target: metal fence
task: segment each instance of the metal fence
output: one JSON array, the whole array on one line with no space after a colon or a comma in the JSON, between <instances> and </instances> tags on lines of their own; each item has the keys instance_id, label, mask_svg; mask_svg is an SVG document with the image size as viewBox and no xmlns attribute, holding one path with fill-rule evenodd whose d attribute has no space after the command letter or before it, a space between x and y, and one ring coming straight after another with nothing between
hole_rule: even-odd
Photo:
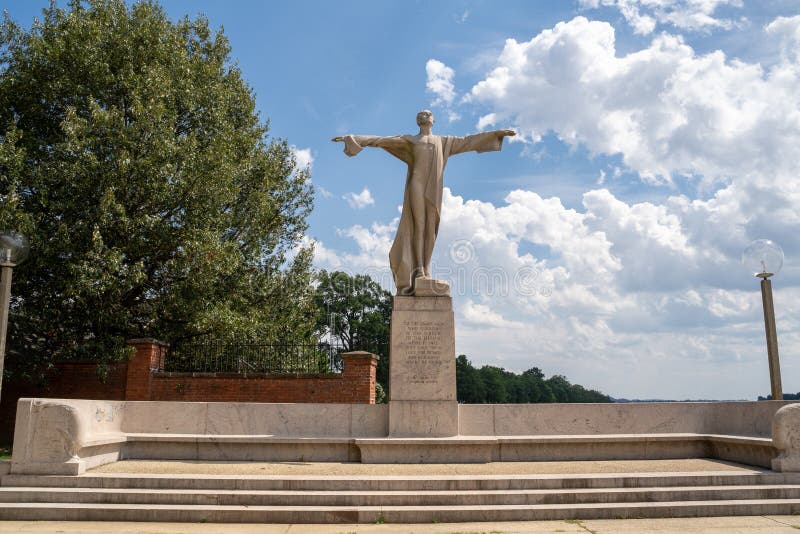
<instances>
[{"instance_id":1,"label":"metal fence","mask_svg":"<svg viewBox=\"0 0 800 534\"><path fill-rule=\"evenodd\" d=\"M200 343L180 344L170 348L164 363L163 372L224 373L246 374L255 373L282 374L312 374L341 373L343 367L341 357L344 347L324 343L314 344L270 344L205 341Z\"/></svg>"}]
</instances>

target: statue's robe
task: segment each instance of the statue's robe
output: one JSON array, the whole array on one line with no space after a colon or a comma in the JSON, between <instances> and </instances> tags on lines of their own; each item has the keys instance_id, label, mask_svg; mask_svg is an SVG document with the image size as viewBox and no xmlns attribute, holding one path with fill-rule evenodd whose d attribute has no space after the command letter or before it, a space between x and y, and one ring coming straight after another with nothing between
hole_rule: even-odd
<instances>
[{"instance_id":1,"label":"statue's robe","mask_svg":"<svg viewBox=\"0 0 800 534\"><path fill-rule=\"evenodd\" d=\"M349 156L356 156L365 146L382 148L408 165L402 213L396 235L389 256L398 295L414 295L414 279L420 275L419 268L424 267L430 274L430 264L434 243L438 232L443 190L443 173L448 158L453 155L471 151L484 152L501 150L503 136L498 132L492 131L463 137L430 135L404 135L391 137L350 135L344 137L345 153ZM423 232L423 257L418 259L412 241L414 237L414 222L411 211L410 188L411 180L423 180L424 186L426 228Z\"/></svg>"}]
</instances>

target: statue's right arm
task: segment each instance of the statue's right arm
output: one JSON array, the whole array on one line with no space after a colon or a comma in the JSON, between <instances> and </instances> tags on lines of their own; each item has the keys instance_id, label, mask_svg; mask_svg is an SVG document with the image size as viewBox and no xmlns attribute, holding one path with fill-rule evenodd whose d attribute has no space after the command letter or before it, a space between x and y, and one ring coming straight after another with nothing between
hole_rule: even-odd
<instances>
[{"instance_id":1,"label":"statue's right arm","mask_svg":"<svg viewBox=\"0 0 800 534\"><path fill-rule=\"evenodd\" d=\"M346 135L344 136L337 136L331 139L334 142L344 142L348 137L351 138L361 146L366 147L368 146L386 148L390 147L395 148L399 148L408 144L408 141L402 136L386 136L364 135Z\"/></svg>"},{"instance_id":2,"label":"statue's right arm","mask_svg":"<svg viewBox=\"0 0 800 534\"><path fill-rule=\"evenodd\" d=\"M334 137L331 141L338 142L343 141L345 144L345 153L349 156L354 156L360 152L364 147L377 147L386 149L393 153L410 149L410 142L403 136L385 136L363 135L347 135Z\"/></svg>"}]
</instances>

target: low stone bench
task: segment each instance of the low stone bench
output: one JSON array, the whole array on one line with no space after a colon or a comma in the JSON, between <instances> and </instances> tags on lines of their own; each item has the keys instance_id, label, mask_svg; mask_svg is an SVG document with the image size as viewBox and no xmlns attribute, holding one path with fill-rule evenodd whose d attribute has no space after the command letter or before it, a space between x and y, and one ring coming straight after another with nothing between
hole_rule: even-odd
<instances>
[{"instance_id":1,"label":"low stone bench","mask_svg":"<svg viewBox=\"0 0 800 534\"><path fill-rule=\"evenodd\" d=\"M283 404L205 403L99 401L67 399L20 399L18 403L11 472L15 474L80 474L93 467L124 459L169 459L225 461L359 461L360 455L353 436L386 436L386 406L355 404ZM260 428L277 430L272 434L254 432Z\"/></svg>"},{"instance_id":2,"label":"low stone bench","mask_svg":"<svg viewBox=\"0 0 800 534\"><path fill-rule=\"evenodd\" d=\"M95 436L80 443L76 460L71 457L57 466L50 462L29 463L25 470L14 468L14 473L55 472L59 474L79 474L92 467L121 459L147 459L205 461L289 461L387 463L476 463L526 461L568 461L637 460L692 458L715 458L769 468L776 451L771 438L701 434L580 435L481 437L459 436L448 438L360 438L304 437L260 435L144 434L120 433Z\"/></svg>"},{"instance_id":3,"label":"low stone bench","mask_svg":"<svg viewBox=\"0 0 800 534\"><path fill-rule=\"evenodd\" d=\"M779 403L676 403L672 405L486 405L458 406L461 435L450 437L406 437L389 435L389 412L385 405L134 402L51 399L19 399L11 471L15 474L80 474L93 467L123 459L162 459L208 461L324 461L378 463L479 463L497 461L550 461L715 458L785 471L800 471L800 404ZM522 432L543 429L558 431L546 433Z\"/></svg>"},{"instance_id":4,"label":"low stone bench","mask_svg":"<svg viewBox=\"0 0 800 534\"><path fill-rule=\"evenodd\" d=\"M363 463L471 463L528 461L648 460L652 459L715 458L769 468L772 459L776 454L772 439L763 437L688 433L664 433L658 434L534 435L530 436L458 436L450 438L391 438L355 440Z\"/></svg>"}]
</instances>

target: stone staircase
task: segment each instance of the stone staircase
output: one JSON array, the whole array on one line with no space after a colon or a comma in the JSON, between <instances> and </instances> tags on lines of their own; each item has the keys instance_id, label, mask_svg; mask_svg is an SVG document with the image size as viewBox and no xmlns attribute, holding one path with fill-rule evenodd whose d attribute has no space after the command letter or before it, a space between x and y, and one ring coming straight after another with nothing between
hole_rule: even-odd
<instances>
[{"instance_id":1,"label":"stone staircase","mask_svg":"<svg viewBox=\"0 0 800 534\"><path fill-rule=\"evenodd\" d=\"M6 474L0 480L0 520L49 520L280 523L407 523L680 517L800 514L800 474L784 474L758 469L708 472L542 475L331 476L287 475L165 475L90 473L77 476L18 475Z\"/></svg>"}]
</instances>

